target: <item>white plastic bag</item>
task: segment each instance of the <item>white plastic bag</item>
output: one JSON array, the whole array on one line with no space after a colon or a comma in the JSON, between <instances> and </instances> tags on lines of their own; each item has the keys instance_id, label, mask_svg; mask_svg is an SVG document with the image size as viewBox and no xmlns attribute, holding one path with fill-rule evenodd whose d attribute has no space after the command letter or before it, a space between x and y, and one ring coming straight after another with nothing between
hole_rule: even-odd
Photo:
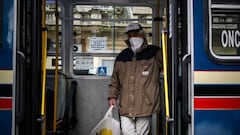
<instances>
[{"instance_id":1,"label":"white plastic bag","mask_svg":"<svg viewBox=\"0 0 240 135\"><path fill-rule=\"evenodd\" d=\"M120 124L118 120L114 119L112 114L113 106L111 106L106 113L103 119L95 126L93 130L92 130L90 135L120 135Z\"/></svg>"}]
</instances>

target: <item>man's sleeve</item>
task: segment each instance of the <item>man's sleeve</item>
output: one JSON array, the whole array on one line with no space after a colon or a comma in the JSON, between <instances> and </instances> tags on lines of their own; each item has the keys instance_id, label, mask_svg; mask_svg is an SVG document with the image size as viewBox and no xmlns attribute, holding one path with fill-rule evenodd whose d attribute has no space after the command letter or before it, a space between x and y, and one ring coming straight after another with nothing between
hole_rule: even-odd
<instances>
[{"instance_id":1,"label":"man's sleeve","mask_svg":"<svg viewBox=\"0 0 240 135\"><path fill-rule=\"evenodd\" d=\"M161 49L157 52L156 56L157 55L156 57L159 67L162 72L163 68L163 57Z\"/></svg>"},{"instance_id":2,"label":"man's sleeve","mask_svg":"<svg viewBox=\"0 0 240 135\"><path fill-rule=\"evenodd\" d=\"M108 84L109 89L108 94L108 99L113 98L117 99L119 94L119 81L117 69L116 62L114 64L113 74L112 72L111 81L109 85Z\"/></svg>"}]
</instances>

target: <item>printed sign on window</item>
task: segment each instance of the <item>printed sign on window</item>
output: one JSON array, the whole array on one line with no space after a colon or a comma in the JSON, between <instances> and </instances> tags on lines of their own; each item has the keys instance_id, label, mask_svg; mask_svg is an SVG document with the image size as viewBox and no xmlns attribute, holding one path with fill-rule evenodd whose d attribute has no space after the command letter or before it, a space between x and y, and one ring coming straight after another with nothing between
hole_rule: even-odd
<instances>
[{"instance_id":1,"label":"printed sign on window","mask_svg":"<svg viewBox=\"0 0 240 135\"><path fill-rule=\"evenodd\" d=\"M91 36L90 41L89 51L105 51L106 50L107 42L107 37L92 37Z\"/></svg>"}]
</instances>

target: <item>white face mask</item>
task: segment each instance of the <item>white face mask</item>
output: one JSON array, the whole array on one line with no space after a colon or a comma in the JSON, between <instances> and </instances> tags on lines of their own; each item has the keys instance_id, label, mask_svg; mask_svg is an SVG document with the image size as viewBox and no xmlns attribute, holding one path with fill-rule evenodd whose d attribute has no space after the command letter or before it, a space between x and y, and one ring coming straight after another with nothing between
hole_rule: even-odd
<instances>
[{"instance_id":1,"label":"white face mask","mask_svg":"<svg viewBox=\"0 0 240 135\"><path fill-rule=\"evenodd\" d=\"M131 48L133 51L134 52L135 52L142 46L144 39L139 37L132 37L129 39L130 45L131 43Z\"/></svg>"}]
</instances>

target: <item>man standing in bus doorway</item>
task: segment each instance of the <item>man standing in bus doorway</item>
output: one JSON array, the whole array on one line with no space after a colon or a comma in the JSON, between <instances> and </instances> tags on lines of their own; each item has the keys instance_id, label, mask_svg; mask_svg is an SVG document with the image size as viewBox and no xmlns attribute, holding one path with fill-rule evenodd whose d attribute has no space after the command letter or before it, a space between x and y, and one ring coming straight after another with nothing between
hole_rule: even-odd
<instances>
[{"instance_id":1,"label":"man standing in bus doorway","mask_svg":"<svg viewBox=\"0 0 240 135\"><path fill-rule=\"evenodd\" d=\"M114 65L113 73L111 78L111 82L109 85L108 100L110 105L116 106L117 100L119 96L119 109L121 125L123 135L148 135L150 131L151 119L153 114L160 111L160 102L159 79L159 75L163 68L162 59L162 54L160 48L157 46L152 45L148 45L145 32L140 24L136 23L130 23L127 27L125 32L127 35L128 39L125 41L128 47L121 52L116 58Z\"/></svg>"}]
</instances>

